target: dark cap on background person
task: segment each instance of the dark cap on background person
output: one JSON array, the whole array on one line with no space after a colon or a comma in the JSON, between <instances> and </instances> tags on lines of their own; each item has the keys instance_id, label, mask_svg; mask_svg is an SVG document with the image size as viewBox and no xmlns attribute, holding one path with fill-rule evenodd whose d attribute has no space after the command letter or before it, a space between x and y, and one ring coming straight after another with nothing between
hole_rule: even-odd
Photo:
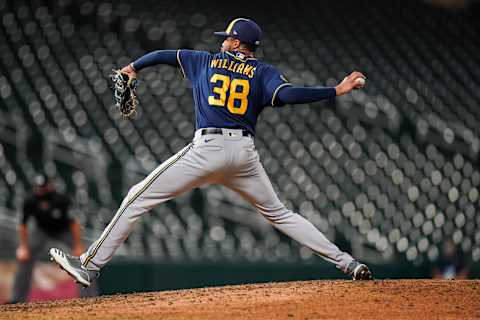
<instances>
[{"instance_id":1,"label":"dark cap on background person","mask_svg":"<svg viewBox=\"0 0 480 320\"><path fill-rule=\"evenodd\" d=\"M45 195L54 193L56 191L54 185L49 177L42 173L36 175L33 180L33 192L38 196L43 196Z\"/></svg>"},{"instance_id":2,"label":"dark cap on background person","mask_svg":"<svg viewBox=\"0 0 480 320\"><path fill-rule=\"evenodd\" d=\"M33 182L34 187L40 188L46 186L49 182L49 180L47 176L43 174L38 174L34 177Z\"/></svg>"}]
</instances>

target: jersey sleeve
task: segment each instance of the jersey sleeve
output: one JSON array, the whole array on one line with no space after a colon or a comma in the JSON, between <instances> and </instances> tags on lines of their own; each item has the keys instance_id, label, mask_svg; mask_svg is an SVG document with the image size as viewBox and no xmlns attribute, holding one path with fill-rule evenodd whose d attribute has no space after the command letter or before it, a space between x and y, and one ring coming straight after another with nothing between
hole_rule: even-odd
<instances>
[{"instance_id":1,"label":"jersey sleeve","mask_svg":"<svg viewBox=\"0 0 480 320\"><path fill-rule=\"evenodd\" d=\"M192 82L196 82L199 76L200 72L208 63L209 57L210 57L210 53L203 51L188 50L184 49L177 50L177 60L179 64L182 71L184 77L188 79Z\"/></svg>"},{"instance_id":2,"label":"jersey sleeve","mask_svg":"<svg viewBox=\"0 0 480 320\"><path fill-rule=\"evenodd\" d=\"M268 66L265 70L262 77L263 93L263 105L268 106L280 106L284 104L276 98L278 93L281 88L292 85L291 83L272 66Z\"/></svg>"},{"instance_id":3,"label":"jersey sleeve","mask_svg":"<svg viewBox=\"0 0 480 320\"><path fill-rule=\"evenodd\" d=\"M28 201L28 200L24 202L23 207L21 220L21 224L26 224L32 214L32 205L31 201Z\"/></svg>"},{"instance_id":4,"label":"jersey sleeve","mask_svg":"<svg viewBox=\"0 0 480 320\"><path fill-rule=\"evenodd\" d=\"M61 203L62 209L64 213L65 220L69 222L70 223L74 221L74 219L71 213L71 205L72 203L69 197L62 195L62 201Z\"/></svg>"}]
</instances>

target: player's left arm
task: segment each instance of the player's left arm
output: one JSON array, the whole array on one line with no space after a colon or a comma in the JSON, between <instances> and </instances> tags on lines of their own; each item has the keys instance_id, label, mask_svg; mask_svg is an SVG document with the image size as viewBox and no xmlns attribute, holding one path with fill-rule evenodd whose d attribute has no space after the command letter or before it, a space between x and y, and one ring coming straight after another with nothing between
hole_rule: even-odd
<instances>
[{"instance_id":1,"label":"player's left arm","mask_svg":"<svg viewBox=\"0 0 480 320\"><path fill-rule=\"evenodd\" d=\"M177 59L177 50L157 50L146 54L128 65L121 69L121 71L134 76L141 70L148 67L160 64L164 64L178 67L180 66Z\"/></svg>"},{"instance_id":2,"label":"player's left arm","mask_svg":"<svg viewBox=\"0 0 480 320\"><path fill-rule=\"evenodd\" d=\"M192 81L196 78L208 58L209 54L208 52L192 50L181 49L177 50L157 50L149 53L143 56L121 69L121 71L134 76L141 70L148 67L160 64L164 64L182 68L181 70L184 77Z\"/></svg>"},{"instance_id":3,"label":"player's left arm","mask_svg":"<svg viewBox=\"0 0 480 320\"><path fill-rule=\"evenodd\" d=\"M69 229L72 236L72 253L76 256L80 256L84 252L84 248L81 239L81 226L77 219L73 217L70 211L71 203L70 199L64 196L61 206L66 215L65 218L69 225Z\"/></svg>"},{"instance_id":4,"label":"player's left arm","mask_svg":"<svg viewBox=\"0 0 480 320\"><path fill-rule=\"evenodd\" d=\"M78 256L79 256L83 253L84 249L81 240L81 227L79 223L76 219L71 219L69 227L72 235L72 251L73 255Z\"/></svg>"}]
</instances>

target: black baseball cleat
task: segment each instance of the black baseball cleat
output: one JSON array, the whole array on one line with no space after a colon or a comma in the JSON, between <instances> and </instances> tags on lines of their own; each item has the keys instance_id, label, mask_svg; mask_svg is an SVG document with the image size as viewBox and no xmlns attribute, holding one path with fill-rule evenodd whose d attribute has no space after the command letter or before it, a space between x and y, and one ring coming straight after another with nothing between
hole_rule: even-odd
<instances>
[{"instance_id":1,"label":"black baseball cleat","mask_svg":"<svg viewBox=\"0 0 480 320\"><path fill-rule=\"evenodd\" d=\"M6 302L7 306L9 304L18 304L23 303L26 301L15 300L11 300Z\"/></svg>"},{"instance_id":2,"label":"black baseball cleat","mask_svg":"<svg viewBox=\"0 0 480 320\"><path fill-rule=\"evenodd\" d=\"M368 266L355 260L353 260L349 265L347 268L347 274L351 276L353 280L373 280L373 276L372 273L368 267Z\"/></svg>"},{"instance_id":3,"label":"black baseball cleat","mask_svg":"<svg viewBox=\"0 0 480 320\"><path fill-rule=\"evenodd\" d=\"M51 248L49 252L50 259L58 264L60 268L67 272L75 281L85 287L89 287L91 283L94 279L98 278L100 273L94 270L89 270L83 267L79 257L69 255L60 250L56 248Z\"/></svg>"}]
</instances>

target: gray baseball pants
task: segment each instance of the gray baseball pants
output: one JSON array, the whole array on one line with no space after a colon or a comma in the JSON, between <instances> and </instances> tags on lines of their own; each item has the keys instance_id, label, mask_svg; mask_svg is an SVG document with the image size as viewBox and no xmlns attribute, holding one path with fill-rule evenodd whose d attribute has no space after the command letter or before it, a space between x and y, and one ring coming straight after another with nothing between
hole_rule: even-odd
<instances>
[{"instance_id":1,"label":"gray baseball pants","mask_svg":"<svg viewBox=\"0 0 480 320\"><path fill-rule=\"evenodd\" d=\"M241 130L222 129L223 134L213 134L201 135L201 129L196 132L193 141L179 152L160 165L142 181L131 188L114 217L102 234L80 258L85 268L98 270L110 260L118 248L125 240L139 218L153 207L176 197L183 193L200 186L214 183L221 184L240 194L246 200L275 227L284 233L315 252L324 259L334 264L345 273L349 264L354 259L348 254L341 251L307 220L300 215L293 212L285 207L278 198L261 163L252 138L243 136Z\"/></svg>"}]
</instances>

